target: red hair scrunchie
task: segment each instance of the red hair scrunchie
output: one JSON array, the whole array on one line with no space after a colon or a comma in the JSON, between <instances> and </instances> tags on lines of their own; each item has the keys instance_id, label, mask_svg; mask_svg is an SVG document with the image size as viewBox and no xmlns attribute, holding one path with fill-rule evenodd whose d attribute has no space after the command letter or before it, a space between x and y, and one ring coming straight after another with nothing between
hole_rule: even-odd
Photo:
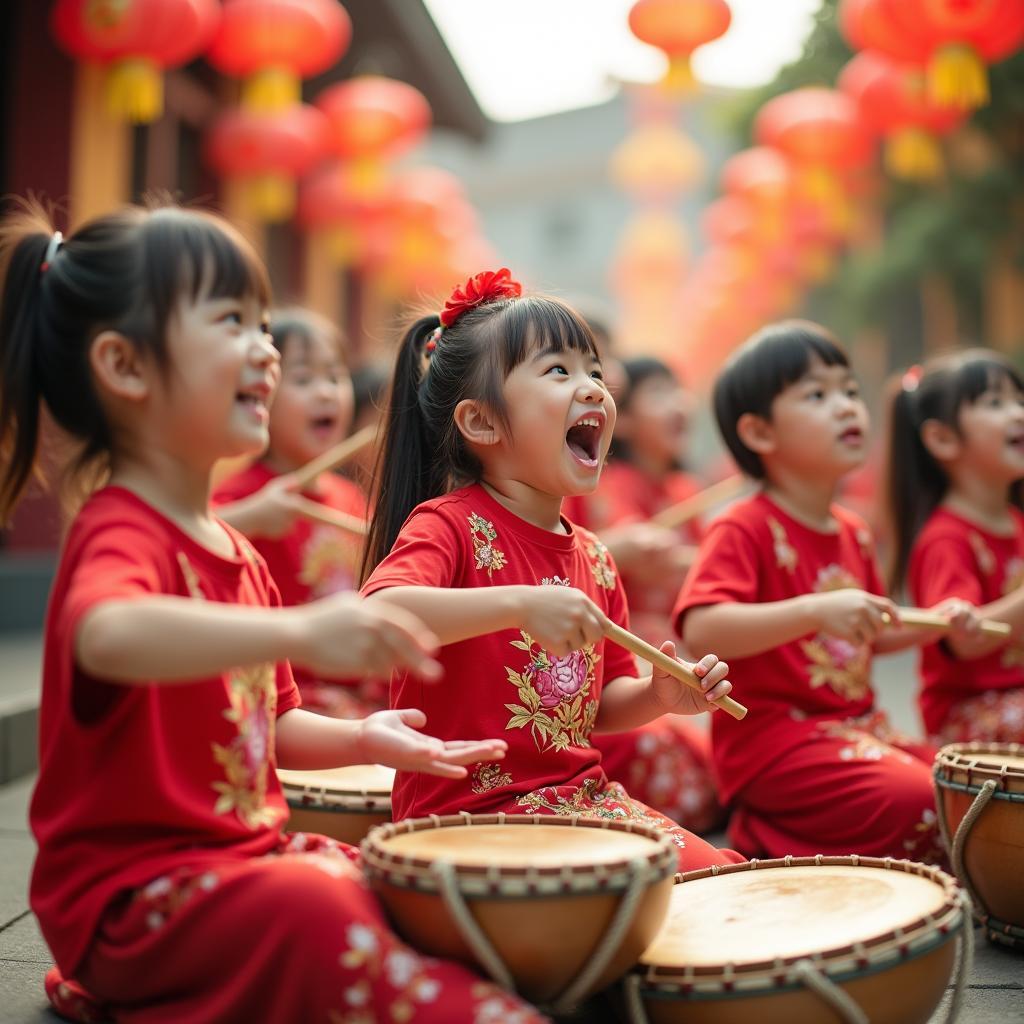
<instances>
[{"instance_id":1,"label":"red hair scrunchie","mask_svg":"<svg viewBox=\"0 0 1024 1024\"><path fill-rule=\"evenodd\" d=\"M522 287L520 283L512 279L509 269L502 268L496 271L484 271L473 276L462 286L455 289L447 301L439 317L443 328L451 327L463 313L485 303L497 300L522 296Z\"/></svg>"}]
</instances>

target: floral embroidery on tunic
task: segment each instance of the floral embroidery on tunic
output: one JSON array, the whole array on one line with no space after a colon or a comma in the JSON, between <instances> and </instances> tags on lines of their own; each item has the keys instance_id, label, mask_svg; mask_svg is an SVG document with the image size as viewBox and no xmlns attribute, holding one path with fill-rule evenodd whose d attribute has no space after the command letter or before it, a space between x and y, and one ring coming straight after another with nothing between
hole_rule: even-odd
<instances>
[{"instance_id":1,"label":"floral embroidery on tunic","mask_svg":"<svg viewBox=\"0 0 1024 1024\"><path fill-rule=\"evenodd\" d=\"M842 761L878 761L888 756L908 764L913 763L913 759L903 751L890 745L882 739L856 726L857 719L848 722L832 721L818 724L818 730L833 738L845 742L837 754Z\"/></svg>"},{"instance_id":2,"label":"floral embroidery on tunic","mask_svg":"<svg viewBox=\"0 0 1024 1024\"><path fill-rule=\"evenodd\" d=\"M314 527L302 551L302 565L298 580L309 588L314 598L355 589L355 569L358 558L358 550L343 534L341 530L330 526Z\"/></svg>"},{"instance_id":3,"label":"floral embroidery on tunic","mask_svg":"<svg viewBox=\"0 0 1024 1024\"><path fill-rule=\"evenodd\" d=\"M780 522L773 517L768 517L767 522L772 536L773 546L777 567L793 573L798 563L798 557L794 548L790 545L786 531Z\"/></svg>"},{"instance_id":4,"label":"floral embroidery on tunic","mask_svg":"<svg viewBox=\"0 0 1024 1024\"><path fill-rule=\"evenodd\" d=\"M551 577L544 577L541 581L541 585L555 585L568 587L572 585L568 578L563 578L557 575Z\"/></svg>"},{"instance_id":5,"label":"floral embroidery on tunic","mask_svg":"<svg viewBox=\"0 0 1024 1024\"><path fill-rule=\"evenodd\" d=\"M616 575L611 563L608 548L596 538L586 546L586 553L591 559L591 571L598 586L610 590L614 589Z\"/></svg>"},{"instance_id":6,"label":"floral embroidery on tunic","mask_svg":"<svg viewBox=\"0 0 1024 1024\"><path fill-rule=\"evenodd\" d=\"M864 696L870 689L870 647L866 644L857 645L846 639L819 633L813 639L802 641L799 646L809 661L809 680L812 690L826 685L845 699L854 700ZM841 566L833 564L820 569L813 590L817 593L859 587L857 581Z\"/></svg>"},{"instance_id":7,"label":"floral embroidery on tunic","mask_svg":"<svg viewBox=\"0 0 1024 1024\"><path fill-rule=\"evenodd\" d=\"M592 644L561 657L550 657L525 631L520 631L521 639L510 641L512 646L529 654L531 660L522 672L506 666L507 679L517 690L520 704L506 703L505 707L513 714L505 729L528 727L539 750L564 750L571 746L588 747L597 712L597 701L589 699L594 679L594 669L599 657Z\"/></svg>"},{"instance_id":8,"label":"floral embroidery on tunic","mask_svg":"<svg viewBox=\"0 0 1024 1024\"><path fill-rule=\"evenodd\" d=\"M146 912L146 922L151 931L159 929L198 892L211 892L218 884L217 874L210 869L201 874L183 879L176 879L170 876L161 876L134 892L134 901L147 903L150 907Z\"/></svg>"},{"instance_id":9,"label":"floral embroidery on tunic","mask_svg":"<svg viewBox=\"0 0 1024 1024\"><path fill-rule=\"evenodd\" d=\"M501 762L481 762L476 765L471 774L470 788L473 793L482 794L513 783L513 778L509 773L501 771Z\"/></svg>"},{"instance_id":10,"label":"floral embroidery on tunic","mask_svg":"<svg viewBox=\"0 0 1024 1024\"><path fill-rule=\"evenodd\" d=\"M467 517L470 525L475 558L475 568L480 569L486 569L488 577L492 577L494 571L502 570L507 562L506 556L501 550L494 546L494 542L497 538L497 533L492 523L484 519L476 513L472 513Z\"/></svg>"},{"instance_id":11,"label":"floral embroidery on tunic","mask_svg":"<svg viewBox=\"0 0 1024 1024\"><path fill-rule=\"evenodd\" d=\"M265 804L270 753L273 748L276 701L275 666L269 662L232 671L229 677L231 707L223 712L223 716L237 727L238 735L227 745L211 744L215 761L223 767L227 781L212 783L214 790L220 794L214 807L216 814L235 813L248 828L255 828L277 822L282 812Z\"/></svg>"}]
</instances>

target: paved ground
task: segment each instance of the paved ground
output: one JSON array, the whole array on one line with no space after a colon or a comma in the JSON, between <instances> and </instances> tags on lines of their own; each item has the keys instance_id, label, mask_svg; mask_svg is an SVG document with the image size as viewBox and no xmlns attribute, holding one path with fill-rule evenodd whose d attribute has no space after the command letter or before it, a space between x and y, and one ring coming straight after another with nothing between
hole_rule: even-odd
<instances>
[{"instance_id":1,"label":"paved ground","mask_svg":"<svg viewBox=\"0 0 1024 1024\"><path fill-rule=\"evenodd\" d=\"M52 961L27 905L26 893L34 846L25 821L32 779L26 779L0 788L0 1022L8 1024L52 1024L58 1019L46 1009L41 980ZM966 1024L1024 1024L1024 953L1014 953L989 945L980 939L960 1020ZM913 663L907 656L879 660L875 676L882 704L888 708L898 726L913 728L910 696L913 683ZM0 665L3 669L4 690L23 693L37 662L23 638L12 648L0 640ZM949 994L933 1019L933 1024L943 1021ZM12 665L20 665L20 680L12 678ZM16 650L17 658L8 659L6 655Z\"/></svg>"}]
</instances>

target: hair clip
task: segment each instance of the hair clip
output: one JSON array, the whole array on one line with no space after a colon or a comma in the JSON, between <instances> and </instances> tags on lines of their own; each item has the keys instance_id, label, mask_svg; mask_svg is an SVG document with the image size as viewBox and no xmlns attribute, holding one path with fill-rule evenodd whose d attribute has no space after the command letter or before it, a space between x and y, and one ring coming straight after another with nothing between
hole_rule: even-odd
<instances>
[{"instance_id":1,"label":"hair clip","mask_svg":"<svg viewBox=\"0 0 1024 1024\"><path fill-rule=\"evenodd\" d=\"M909 367L903 375L901 381L902 390L906 392L913 392L917 390L923 373L923 368L920 363Z\"/></svg>"},{"instance_id":2,"label":"hair clip","mask_svg":"<svg viewBox=\"0 0 1024 1024\"><path fill-rule=\"evenodd\" d=\"M424 347L428 356L434 352L441 337L443 326L437 326L429 336Z\"/></svg>"},{"instance_id":3,"label":"hair clip","mask_svg":"<svg viewBox=\"0 0 1024 1024\"><path fill-rule=\"evenodd\" d=\"M40 269L40 273L45 273L50 267L63 241L63 234L59 231L55 231L49 241Z\"/></svg>"}]
</instances>

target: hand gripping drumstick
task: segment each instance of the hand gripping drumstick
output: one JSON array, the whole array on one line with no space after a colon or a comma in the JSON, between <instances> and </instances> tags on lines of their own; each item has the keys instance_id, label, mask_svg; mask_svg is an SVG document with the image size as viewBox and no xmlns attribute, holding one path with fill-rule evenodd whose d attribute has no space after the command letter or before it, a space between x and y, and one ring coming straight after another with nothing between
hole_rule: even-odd
<instances>
[{"instance_id":1,"label":"hand gripping drumstick","mask_svg":"<svg viewBox=\"0 0 1024 1024\"><path fill-rule=\"evenodd\" d=\"M326 451L295 471L290 476L296 489L301 489L312 482L322 473L336 468L374 442L379 429L374 425L369 425Z\"/></svg>"},{"instance_id":2,"label":"hand gripping drumstick","mask_svg":"<svg viewBox=\"0 0 1024 1024\"><path fill-rule=\"evenodd\" d=\"M739 493L745 482L742 475L735 474L707 487L686 499L668 507L655 514L649 521L656 525L672 529L704 514L707 510Z\"/></svg>"},{"instance_id":3,"label":"hand gripping drumstick","mask_svg":"<svg viewBox=\"0 0 1024 1024\"><path fill-rule=\"evenodd\" d=\"M699 679L692 671L664 653L606 618L604 622L604 632L606 637L625 649L655 665L689 687L703 693ZM712 702L737 720L741 720L746 716L748 708L727 696Z\"/></svg>"},{"instance_id":4,"label":"hand gripping drumstick","mask_svg":"<svg viewBox=\"0 0 1024 1024\"><path fill-rule=\"evenodd\" d=\"M298 513L308 519L334 526L352 533L362 536L368 535L368 525L366 521L358 517L327 507L316 501L294 494L292 498Z\"/></svg>"},{"instance_id":5,"label":"hand gripping drumstick","mask_svg":"<svg viewBox=\"0 0 1024 1024\"><path fill-rule=\"evenodd\" d=\"M933 628L939 630L948 630L950 626L950 621L948 617L921 609L909 608L900 608L898 611L900 624L914 627ZM990 619L981 619L980 624L980 629L983 634L995 637L1008 637L1011 633L1011 626L1007 623ZM887 625L892 624L892 619L889 613L883 613L882 620Z\"/></svg>"}]
</instances>

